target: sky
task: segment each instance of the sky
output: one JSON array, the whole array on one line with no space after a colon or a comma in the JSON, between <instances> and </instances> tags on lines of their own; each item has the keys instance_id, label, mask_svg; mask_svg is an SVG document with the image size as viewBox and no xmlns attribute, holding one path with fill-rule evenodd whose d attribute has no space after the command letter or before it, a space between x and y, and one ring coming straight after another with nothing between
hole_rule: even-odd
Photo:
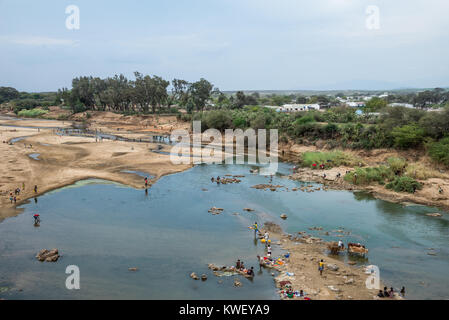
<instances>
[{"instance_id":1,"label":"sky","mask_svg":"<svg viewBox=\"0 0 449 320\"><path fill-rule=\"evenodd\" d=\"M80 76L97 76L102 78L122 73L132 79L134 71L162 77L169 80L174 78L196 81L203 77L222 90L273 90L388 89L412 87L449 87L449 0L238 0L130 0L124 1L108 0L0 0L0 86L12 86L21 91L53 91L63 87L71 88L71 79ZM71 15L65 11L70 4L79 7L79 29L68 29L65 22Z\"/></svg>"}]
</instances>

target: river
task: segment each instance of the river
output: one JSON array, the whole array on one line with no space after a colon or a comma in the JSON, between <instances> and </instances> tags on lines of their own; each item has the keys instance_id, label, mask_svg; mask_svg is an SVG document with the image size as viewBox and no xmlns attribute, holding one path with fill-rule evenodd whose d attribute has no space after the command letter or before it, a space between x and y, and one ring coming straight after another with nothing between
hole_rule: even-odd
<instances>
[{"instance_id":1,"label":"river","mask_svg":"<svg viewBox=\"0 0 449 320\"><path fill-rule=\"evenodd\" d=\"M379 266L381 279L389 286L406 287L408 299L444 299L449 297L449 254L447 247L449 240L449 222L447 213L440 218L430 217L425 214L439 210L423 206L405 206L375 199L365 194L346 191L316 191L310 193L290 190L307 184L286 179L283 175L291 173L291 165L279 163L279 174L274 177L273 184L285 185L289 190L266 191L249 188L254 185L269 182L267 177L249 173L250 165L198 165L187 171L163 177L147 192L100 180L87 180L46 194L21 206L23 213L0 223L0 289L0 298L15 299L278 299L271 271L256 272L254 280L241 279L243 286L238 288L233 287L233 277L215 277L206 264L231 265L239 258L248 266L257 266L256 256L263 253L263 248L247 227L255 222L273 221L280 224L288 234L306 230L326 240L354 241L364 243L369 249L368 260L355 259L358 265L373 264ZM66 290L65 285L65 268L69 265L78 265L81 276L81 290ZM57 263L40 263L34 256L42 248L58 248L62 256ZM238 184L216 185L209 178L227 175L245 175ZM208 275L208 281L194 281L189 276L191 272ZM42 222L40 227L33 227L33 213L40 213ZM224 208L223 214L211 215L207 210L214 206ZM336 229L341 229L350 234L342 238ZM285 221L278 217L282 212L289 216ZM313 227L322 227L322 231L309 231ZM278 247L274 247L274 256L281 253ZM128 271L129 267L138 267L138 272ZM253 208L255 212L245 212L242 208ZM344 255L340 259L353 259Z\"/></svg>"}]
</instances>

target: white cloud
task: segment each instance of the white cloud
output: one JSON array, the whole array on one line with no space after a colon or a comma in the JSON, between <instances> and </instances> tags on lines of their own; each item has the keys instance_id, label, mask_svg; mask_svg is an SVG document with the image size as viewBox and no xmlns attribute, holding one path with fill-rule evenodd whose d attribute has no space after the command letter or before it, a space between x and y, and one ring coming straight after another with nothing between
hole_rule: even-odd
<instances>
[{"instance_id":1,"label":"white cloud","mask_svg":"<svg viewBox=\"0 0 449 320\"><path fill-rule=\"evenodd\" d=\"M21 45L32 46L76 46L80 43L78 40L66 39L37 36L0 36L0 43L9 43Z\"/></svg>"}]
</instances>

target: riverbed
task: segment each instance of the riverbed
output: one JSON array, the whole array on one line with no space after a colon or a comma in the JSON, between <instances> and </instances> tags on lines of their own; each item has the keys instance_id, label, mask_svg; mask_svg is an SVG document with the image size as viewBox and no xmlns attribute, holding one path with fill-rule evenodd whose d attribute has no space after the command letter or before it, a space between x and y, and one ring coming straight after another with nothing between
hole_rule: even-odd
<instances>
[{"instance_id":1,"label":"riverbed","mask_svg":"<svg viewBox=\"0 0 449 320\"><path fill-rule=\"evenodd\" d=\"M358 266L373 264L379 266L381 279L389 286L406 287L408 299L446 299L449 295L449 253L446 247L449 239L449 222L447 212L440 219L425 215L439 210L423 206L404 206L375 199L366 194L343 191L320 190L311 193L291 190L311 183L288 180L285 176L291 173L291 166L282 162L272 183L286 186L275 191L254 189L250 186L270 182L268 177L249 173L250 165L198 165L187 171L162 177L147 192L100 180L86 180L65 188L50 192L20 207L24 213L0 222L0 288L0 297L10 299L278 299L271 271L256 272L255 280L240 279L243 287L233 287L233 277L217 277L207 268L207 264L230 265L237 259L243 260L246 266L257 266L256 256L263 253L263 247L254 238L254 233L247 227L256 222L275 221L289 233L305 231L327 240L340 240L364 243L369 249L368 259L355 259L342 254L341 259L356 262ZM79 266L81 274L81 290L66 290L65 285L65 267L73 264ZM58 248L62 256L57 263L41 263L34 257L41 248ZM244 175L239 183L220 185L211 182L211 177L227 175ZM191 272L208 275L208 281L195 281L189 277ZM40 227L33 227L33 213L40 213L42 222ZM213 206L225 209L222 214L213 215L207 211ZM280 255L281 249L275 246L273 255ZM279 216L284 213L289 217L284 221ZM246 212L242 208L253 208L254 212ZM139 269L135 272L128 271L134 267Z\"/></svg>"}]
</instances>

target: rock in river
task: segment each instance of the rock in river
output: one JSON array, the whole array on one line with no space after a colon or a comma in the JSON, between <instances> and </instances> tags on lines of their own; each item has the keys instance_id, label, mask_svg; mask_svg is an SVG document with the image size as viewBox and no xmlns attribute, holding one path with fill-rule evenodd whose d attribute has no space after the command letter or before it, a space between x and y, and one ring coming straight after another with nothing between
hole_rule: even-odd
<instances>
[{"instance_id":1,"label":"rock in river","mask_svg":"<svg viewBox=\"0 0 449 320\"><path fill-rule=\"evenodd\" d=\"M58 260L60 256L57 249L46 250L48 249L42 249L36 256L37 259L42 262L42 261L51 262L55 262Z\"/></svg>"},{"instance_id":2,"label":"rock in river","mask_svg":"<svg viewBox=\"0 0 449 320\"><path fill-rule=\"evenodd\" d=\"M191 278L195 280L199 280L199 278L195 272L192 272L190 275Z\"/></svg>"}]
</instances>

